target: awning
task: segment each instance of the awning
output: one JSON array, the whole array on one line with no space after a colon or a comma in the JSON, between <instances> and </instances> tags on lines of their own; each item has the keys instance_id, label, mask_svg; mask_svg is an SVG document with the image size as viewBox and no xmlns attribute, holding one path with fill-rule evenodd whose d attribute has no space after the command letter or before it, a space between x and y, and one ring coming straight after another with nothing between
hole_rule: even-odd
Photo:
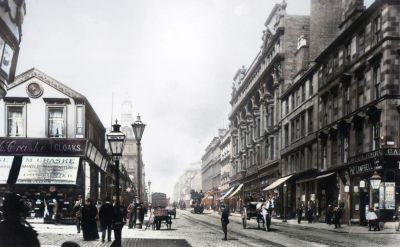
<instances>
[{"instance_id":1,"label":"awning","mask_svg":"<svg viewBox=\"0 0 400 247\"><path fill-rule=\"evenodd\" d=\"M76 185L77 175L79 164L79 157L52 157L30 156L24 156L22 160L20 171L16 183L19 184L63 184Z\"/></svg>"},{"instance_id":2,"label":"awning","mask_svg":"<svg viewBox=\"0 0 400 247\"><path fill-rule=\"evenodd\" d=\"M234 191L234 192L230 194L227 198L228 199L232 198L234 196L242 189L243 185L244 184L240 184Z\"/></svg>"},{"instance_id":3,"label":"awning","mask_svg":"<svg viewBox=\"0 0 400 247\"><path fill-rule=\"evenodd\" d=\"M12 165L14 158L14 156L0 156L0 184L7 184L8 179L9 175Z\"/></svg>"},{"instance_id":4,"label":"awning","mask_svg":"<svg viewBox=\"0 0 400 247\"><path fill-rule=\"evenodd\" d=\"M266 191L274 189L286 181L294 175L290 175L285 177L280 178L262 190L265 191Z\"/></svg>"},{"instance_id":5,"label":"awning","mask_svg":"<svg viewBox=\"0 0 400 247\"><path fill-rule=\"evenodd\" d=\"M333 173L330 173L322 175L312 178L305 179L297 181L295 182L297 183L301 183L313 181L320 179L322 179L330 176L335 174L335 172L331 172Z\"/></svg>"},{"instance_id":6,"label":"awning","mask_svg":"<svg viewBox=\"0 0 400 247\"><path fill-rule=\"evenodd\" d=\"M223 200L225 199L225 197L229 196L229 194L231 194L234 190L236 187L237 186L234 186L230 188L223 196L218 199Z\"/></svg>"}]
</instances>

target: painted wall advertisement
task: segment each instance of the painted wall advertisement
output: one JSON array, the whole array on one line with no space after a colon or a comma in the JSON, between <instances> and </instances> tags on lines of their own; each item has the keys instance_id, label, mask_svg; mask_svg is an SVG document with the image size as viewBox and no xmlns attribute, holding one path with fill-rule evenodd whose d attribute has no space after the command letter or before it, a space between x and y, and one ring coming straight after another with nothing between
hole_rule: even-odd
<instances>
[{"instance_id":1,"label":"painted wall advertisement","mask_svg":"<svg viewBox=\"0 0 400 247\"><path fill-rule=\"evenodd\" d=\"M79 157L49 157L27 156L23 156L21 167L18 178L16 183L19 184L76 184L76 181L79 163Z\"/></svg>"},{"instance_id":2,"label":"painted wall advertisement","mask_svg":"<svg viewBox=\"0 0 400 247\"><path fill-rule=\"evenodd\" d=\"M12 164L14 157L15 156L0 156L0 184L7 184L7 182L9 174Z\"/></svg>"}]
</instances>

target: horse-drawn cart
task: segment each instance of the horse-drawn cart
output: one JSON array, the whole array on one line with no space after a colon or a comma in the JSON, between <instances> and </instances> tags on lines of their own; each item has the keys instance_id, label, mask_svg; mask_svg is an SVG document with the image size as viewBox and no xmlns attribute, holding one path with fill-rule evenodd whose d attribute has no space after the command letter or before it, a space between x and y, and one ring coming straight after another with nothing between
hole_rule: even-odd
<instances>
[{"instance_id":1,"label":"horse-drawn cart","mask_svg":"<svg viewBox=\"0 0 400 247\"><path fill-rule=\"evenodd\" d=\"M171 216L168 212L168 210L164 208L156 208L154 211L154 218L153 225L153 229L160 230L162 222L163 224L163 221L166 225L168 230L171 230L172 221Z\"/></svg>"},{"instance_id":2,"label":"horse-drawn cart","mask_svg":"<svg viewBox=\"0 0 400 247\"><path fill-rule=\"evenodd\" d=\"M243 209L242 220L243 228L245 229L247 226L247 221L251 219L257 219L258 229L262 229L260 227L260 224L262 224L262 228L265 229L265 224L261 211L262 213L261 207L263 203L264 202L250 202L246 204Z\"/></svg>"}]
</instances>

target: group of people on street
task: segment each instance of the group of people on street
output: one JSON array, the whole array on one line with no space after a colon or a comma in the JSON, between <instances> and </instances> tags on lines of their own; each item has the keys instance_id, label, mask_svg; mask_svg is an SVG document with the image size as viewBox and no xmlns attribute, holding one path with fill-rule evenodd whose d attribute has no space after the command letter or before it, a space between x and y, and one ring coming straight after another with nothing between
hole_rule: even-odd
<instances>
[{"instance_id":1,"label":"group of people on street","mask_svg":"<svg viewBox=\"0 0 400 247\"><path fill-rule=\"evenodd\" d=\"M325 220L328 225L330 225L334 224L335 228L340 228L341 226L341 220L343 213L344 204L340 203L338 207L333 207L330 203L328 206L325 213ZM312 203L309 203L309 206L305 209L303 203L299 201L298 206L296 210L298 224L301 224L301 221L303 216L304 210L306 210L305 216L306 216L308 223L313 223L314 220L315 208Z\"/></svg>"}]
</instances>

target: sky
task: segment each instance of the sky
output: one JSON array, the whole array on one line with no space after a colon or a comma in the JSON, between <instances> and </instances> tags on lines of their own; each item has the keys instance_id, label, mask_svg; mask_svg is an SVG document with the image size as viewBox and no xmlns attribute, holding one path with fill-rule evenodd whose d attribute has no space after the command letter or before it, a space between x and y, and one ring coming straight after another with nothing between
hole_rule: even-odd
<instances>
[{"instance_id":1,"label":"sky","mask_svg":"<svg viewBox=\"0 0 400 247\"><path fill-rule=\"evenodd\" d=\"M143 160L145 164L146 180L152 180L151 191L171 194L176 180L190 164L200 160L212 138L217 135L218 129L229 126L228 115L231 108L229 103L233 77L236 72L242 65L249 66L260 49L264 23L276 1L269 0L64 0L26 0L27 11L23 27L23 34L17 69L17 75L33 67L40 70L86 96L106 128L110 128L112 115L114 119L119 117L122 101L131 100L134 114L140 113L143 122L147 125L142 140ZM309 0L287 0L289 14L309 14ZM112 94L114 94L114 106L112 112Z\"/></svg>"}]
</instances>

